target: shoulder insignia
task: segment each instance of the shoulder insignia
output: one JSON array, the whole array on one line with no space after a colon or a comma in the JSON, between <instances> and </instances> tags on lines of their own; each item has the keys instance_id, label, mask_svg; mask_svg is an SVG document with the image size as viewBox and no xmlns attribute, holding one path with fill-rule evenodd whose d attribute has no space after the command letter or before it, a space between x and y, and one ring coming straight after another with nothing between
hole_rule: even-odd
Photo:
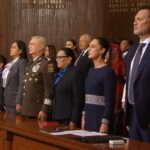
<instances>
[{"instance_id":1,"label":"shoulder insignia","mask_svg":"<svg viewBox=\"0 0 150 150\"><path fill-rule=\"evenodd\" d=\"M54 68L53 64L48 64L48 72L49 72L53 73L54 72Z\"/></svg>"},{"instance_id":2,"label":"shoulder insignia","mask_svg":"<svg viewBox=\"0 0 150 150\"><path fill-rule=\"evenodd\" d=\"M48 57L45 57L48 62L52 60Z\"/></svg>"}]
</instances>

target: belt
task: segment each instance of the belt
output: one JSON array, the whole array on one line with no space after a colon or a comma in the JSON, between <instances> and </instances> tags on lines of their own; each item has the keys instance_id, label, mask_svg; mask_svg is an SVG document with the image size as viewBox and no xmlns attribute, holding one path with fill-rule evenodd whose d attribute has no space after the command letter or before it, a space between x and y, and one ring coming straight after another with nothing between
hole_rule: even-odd
<instances>
[{"instance_id":1,"label":"belt","mask_svg":"<svg viewBox=\"0 0 150 150\"><path fill-rule=\"evenodd\" d=\"M105 106L105 97L103 96L94 95L90 94L85 94L85 103L88 104L93 104L103 106Z\"/></svg>"}]
</instances>

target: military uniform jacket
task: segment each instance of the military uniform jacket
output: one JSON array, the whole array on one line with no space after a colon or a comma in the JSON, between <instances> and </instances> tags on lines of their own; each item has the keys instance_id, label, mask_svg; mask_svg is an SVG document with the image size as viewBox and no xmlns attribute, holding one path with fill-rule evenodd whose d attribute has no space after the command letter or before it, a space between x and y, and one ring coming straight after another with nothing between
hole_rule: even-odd
<instances>
[{"instance_id":1,"label":"military uniform jacket","mask_svg":"<svg viewBox=\"0 0 150 150\"><path fill-rule=\"evenodd\" d=\"M23 97L22 114L26 116L38 116L39 112L42 111L47 114L47 112L48 112L52 102L51 101L53 97L53 88L54 70L52 60L49 59L43 56L42 56L38 58L33 62L34 61L30 61L27 67L26 66L26 70L24 78L23 93Z\"/></svg>"}]
</instances>

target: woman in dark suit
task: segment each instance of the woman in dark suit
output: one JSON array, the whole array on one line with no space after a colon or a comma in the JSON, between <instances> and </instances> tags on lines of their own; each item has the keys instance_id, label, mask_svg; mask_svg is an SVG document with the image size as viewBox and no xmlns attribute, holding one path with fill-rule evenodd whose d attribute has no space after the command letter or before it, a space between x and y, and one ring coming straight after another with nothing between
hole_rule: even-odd
<instances>
[{"instance_id":1,"label":"woman in dark suit","mask_svg":"<svg viewBox=\"0 0 150 150\"><path fill-rule=\"evenodd\" d=\"M55 95L53 103L53 119L61 123L68 124L71 129L75 128L76 126L80 124L81 114L83 106L83 90L81 86L80 87L81 80L80 76L75 73L74 70L73 63L74 65L75 56L73 51L69 48L62 48L62 49L58 51L56 59L58 68L61 70L56 74L55 79L54 89L55 91Z\"/></svg>"},{"instance_id":2,"label":"woman in dark suit","mask_svg":"<svg viewBox=\"0 0 150 150\"><path fill-rule=\"evenodd\" d=\"M10 50L10 54L11 60L5 67L3 72L2 77L4 92L4 104L6 108L6 112L16 114L14 113L18 113L21 111L22 97L22 90L23 86L22 86L25 69L27 62L26 44L22 41L18 40L12 43Z\"/></svg>"}]
</instances>

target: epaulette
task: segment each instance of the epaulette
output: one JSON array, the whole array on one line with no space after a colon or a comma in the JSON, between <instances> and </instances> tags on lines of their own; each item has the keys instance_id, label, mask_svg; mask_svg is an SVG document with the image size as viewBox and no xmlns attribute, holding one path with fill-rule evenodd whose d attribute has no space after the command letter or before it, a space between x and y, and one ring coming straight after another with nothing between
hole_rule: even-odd
<instances>
[{"instance_id":1,"label":"epaulette","mask_svg":"<svg viewBox=\"0 0 150 150\"><path fill-rule=\"evenodd\" d=\"M49 62L53 60L51 59L50 58L45 56L45 57L48 63Z\"/></svg>"}]
</instances>

